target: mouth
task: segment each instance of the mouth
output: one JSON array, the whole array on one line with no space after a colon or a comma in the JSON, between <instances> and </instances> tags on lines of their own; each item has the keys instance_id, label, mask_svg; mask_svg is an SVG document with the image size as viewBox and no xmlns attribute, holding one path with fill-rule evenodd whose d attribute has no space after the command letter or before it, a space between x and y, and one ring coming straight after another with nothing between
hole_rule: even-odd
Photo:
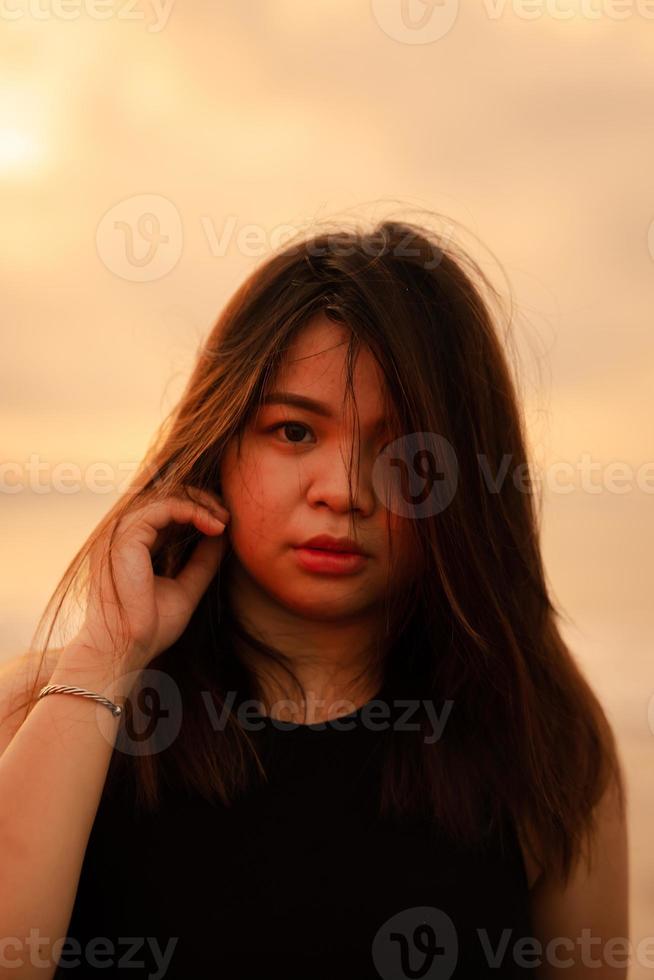
<instances>
[{"instance_id":1,"label":"mouth","mask_svg":"<svg viewBox=\"0 0 654 980\"><path fill-rule=\"evenodd\" d=\"M348 538L336 538L325 534L315 536L298 546L301 549L313 552L333 554L352 555L357 555L363 557L368 557L366 553L355 540Z\"/></svg>"},{"instance_id":2,"label":"mouth","mask_svg":"<svg viewBox=\"0 0 654 980\"><path fill-rule=\"evenodd\" d=\"M347 551L339 549L303 545L295 548L295 551L299 565L306 571L325 574L338 575L355 573L363 569L368 561L368 557L360 552Z\"/></svg>"},{"instance_id":3,"label":"mouth","mask_svg":"<svg viewBox=\"0 0 654 980\"><path fill-rule=\"evenodd\" d=\"M299 546L306 550L318 553L337 554L357 554L362 555L362 552L335 548L320 548L312 546Z\"/></svg>"}]
</instances>

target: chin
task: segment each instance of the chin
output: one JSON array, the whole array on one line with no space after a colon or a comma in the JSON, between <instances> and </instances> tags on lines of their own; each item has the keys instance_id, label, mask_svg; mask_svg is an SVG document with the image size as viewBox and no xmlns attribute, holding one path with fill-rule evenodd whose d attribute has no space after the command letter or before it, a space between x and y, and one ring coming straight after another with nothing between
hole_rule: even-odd
<instances>
[{"instance_id":1,"label":"chin","mask_svg":"<svg viewBox=\"0 0 654 980\"><path fill-rule=\"evenodd\" d=\"M347 586L345 582L325 583L318 582L311 587L306 584L301 585L296 592L290 590L282 595L277 594L273 597L277 603L288 610L309 620L338 622L347 617L355 617L365 612L374 603L359 591L353 593L351 585Z\"/></svg>"}]
</instances>

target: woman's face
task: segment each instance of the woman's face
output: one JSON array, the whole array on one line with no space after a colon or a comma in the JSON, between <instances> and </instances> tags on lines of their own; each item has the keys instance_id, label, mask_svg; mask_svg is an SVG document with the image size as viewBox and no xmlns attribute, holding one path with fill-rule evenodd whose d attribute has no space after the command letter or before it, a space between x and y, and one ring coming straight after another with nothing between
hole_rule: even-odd
<instances>
[{"instance_id":1,"label":"woman's face","mask_svg":"<svg viewBox=\"0 0 654 980\"><path fill-rule=\"evenodd\" d=\"M353 382L359 418L358 461L353 455L351 479L355 511L350 515L347 471L356 431L349 405L344 405L347 328L319 314L305 327L289 350L288 360L270 388L278 394L301 396L321 403L329 414L286 403L265 403L242 436L240 457L235 439L228 447L221 467L222 498L231 516L227 529L237 561L245 572L247 581L287 611L312 619L341 619L369 613L382 601L389 569L387 526L389 520L396 566L391 586L395 590L408 580L412 566L407 519L388 512L376 494L372 479L373 463L394 434L384 425L383 380L372 354L362 347L355 364ZM357 568L337 575L315 567L297 547L317 534L350 537L350 516L354 519L356 540L367 555Z\"/></svg>"}]
</instances>

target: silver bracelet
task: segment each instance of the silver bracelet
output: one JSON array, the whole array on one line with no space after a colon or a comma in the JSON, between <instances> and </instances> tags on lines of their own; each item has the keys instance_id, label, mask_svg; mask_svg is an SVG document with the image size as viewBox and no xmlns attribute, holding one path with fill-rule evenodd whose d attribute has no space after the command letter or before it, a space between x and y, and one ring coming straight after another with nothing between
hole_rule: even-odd
<instances>
[{"instance_id":1,"label":"silver bracelet","mask_svg":"<svg viewBox=\"0 0 654 980\"><path fill-rule=\"evenodd\" d=\"M109 708L114 716L118 717L123 714L123 710L121 706L102 696L82 688L72 686L56 685L45 685L39 693L37 700L46 695L53 693L66 693L80 695L87 698L95 700Z\"/></svg>"}]
</instances>

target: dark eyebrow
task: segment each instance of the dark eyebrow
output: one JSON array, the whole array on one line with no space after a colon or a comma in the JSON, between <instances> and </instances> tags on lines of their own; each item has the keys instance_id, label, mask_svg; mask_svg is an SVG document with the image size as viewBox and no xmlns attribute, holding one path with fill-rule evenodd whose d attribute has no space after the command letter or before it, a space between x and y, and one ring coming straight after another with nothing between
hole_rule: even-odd
<instances>
[{"instance_id":1,"label":"dark eyebrow","mask_svg":"<svg viewBox=\"0 0 654 980\"><path fill-rule=\"evenodd\" d=\"M325 418L333 419L334 416L329 406L325 403L308 397L293 393L287 392L276 391L268 394L262 399L262 405L289 405L300 408L318 415ZM375 422L373 428L376 430L380 430L389 424L385 418L381 418Z\"/></svg>"}]
</instances>

